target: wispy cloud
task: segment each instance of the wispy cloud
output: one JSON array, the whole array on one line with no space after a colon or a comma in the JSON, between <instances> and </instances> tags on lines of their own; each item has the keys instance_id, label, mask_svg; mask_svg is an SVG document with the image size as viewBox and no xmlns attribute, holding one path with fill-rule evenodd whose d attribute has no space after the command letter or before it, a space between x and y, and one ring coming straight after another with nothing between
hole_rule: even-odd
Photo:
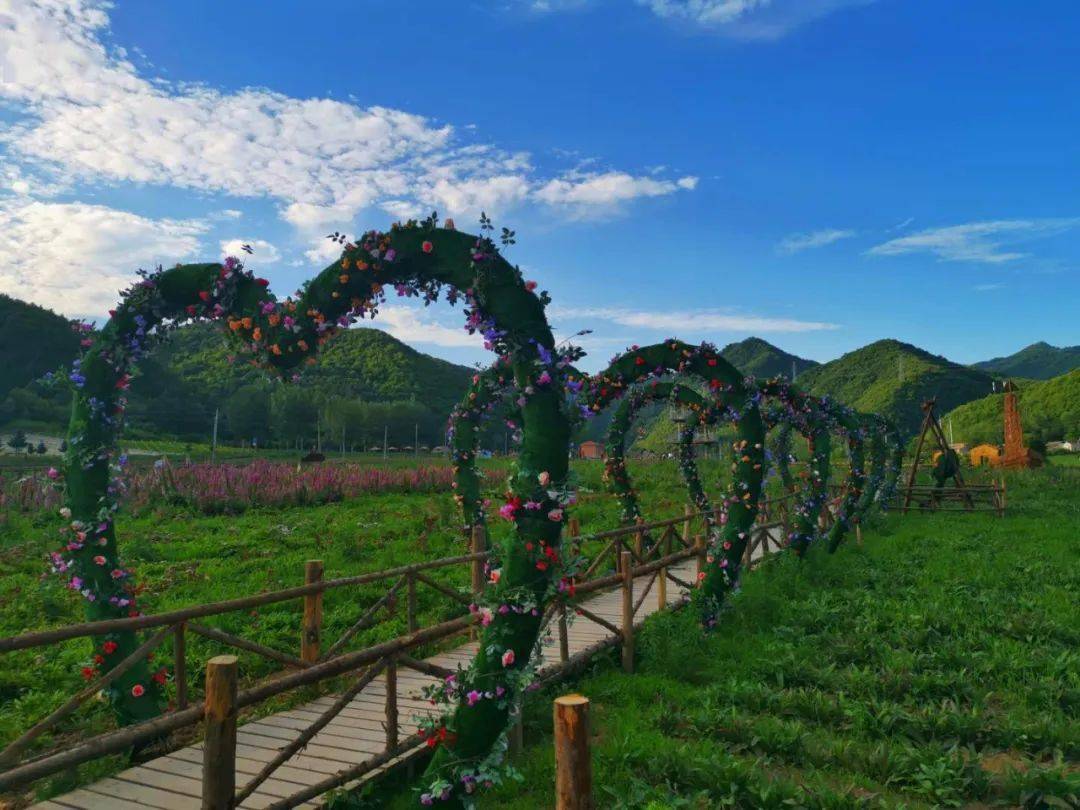
<instances>
[{"instance_id":1,"label":"wispy cloud","mask_svg":"<svg viewBox=\"0 0 1080 810\"><path fill-rule=\"evenodd\" d=\"M280 260L281 254L273 244L261 239L247 239L236 238L220 241L221 257L234 256L242 259L245 265L263 265L275 263ZM252 253L250 254L243 250L245 245L251 249Z\"/></svg>"},{"instance_id":2,"label":"wispy cloud","mask_svg":"<svg viewBox=\"0 0 1080 810\"><path fill-rule=\"evenodd\" d=\"M0 205L0 292L53 308L71 317L99 317L116 302L119 290L128 287L135 278L134 270L193 257L200 250L200 239L208 227L200 220L155 219L98 205L10 200Z\"/></svg>"},{"instance_id":3,"label":"wispy cloud","mask_svg":"<svg viewBox=\"0 0 1080 810\"><path fill-rule=\"evenodd\" d=\"M588 326L590 320L604 320L621 326L662 331L669 334L711 331L755 332L805 332L837 329L839 325L831 323L732 313L711 309L671 310L654 311L617 307L595 307L575 308L552 307L549 312L552 318L562 324L572 321L580 327Z\"/></svg>"},{"instance_id":4,"label":"wispy cloud","mask_svg":"<svg viewBox=\"0 0 1080 810\"><path fill-rule=\"evenodd\" d=\"M1007 285L1000 283L986 283L974 285L973 290L980 292L985 292L997 290L1004 288Z\"/></svg>"},{"instance_id":5,"label":"wispy cloud","mask_svg":"<svg viewBox=\"0 0 1080 810\"><path fill-rule=\"evenodd\" d=\"M825 229L806 233L791 234L783 238L777 247L777 251L782 254L789 255L806 250L822 247L856 235L856 231L845 229Z\"/></svg>"},{"instance_id":6,"label":"wispy cloud","mask_svg":"<svg viewBox=\"0 0 1080 810\"><path fill-rule=\"evenodd\" d=\"M366 107L324 98L298 98L256 87L227 93L208 86L170 83L105 47L102 39L109 27L108 5L90 0L7 0L0 27L0 97L18 105L23 117L4 136L9 150L28 165L47 167L63 182L146 183L276 200L283 219L303 229L346 228L363 209L378 208L393 213L436 208L446 215L474 215L482 209L499 211L524 202L559 208L600 207L693 189L695 178L659 178L617 170L593 174L540 172L526 153L469 140L454 127L411 112L376 106ZM11 180L21 191L33 186L23 178Z\"/></svg>"},{"instance_id":7,"label":"wispy cloud","mask_svg":"<svg viewBox=\"0 0 1080 810\"><path fill-rule=\"evenodd\" d=\"M943 261L1001 264L1024 258L1029 254L1015 250L1011 246L1041 238L1052 236L1080 226L1080 217L985 221L928 229L906 236L893 239L872 248L867 252L872 255L887 256L926 253L934 255Z\"/></svg>"},{"instance_id":8,"label":"wispy cloud","mask_svg":"<svg viewBox=\"0 0 1080 810\"><path fill-rule=\"evenodd\" d=\"M483 338L476 334L470 335L462 328L453 328L423 316L416 310L407 306L393 305L385 305L379 308L378 317L365 325L382 329L400 340L409 344L425 343L450 348L466 348L483 350Z\"/></svg>"},{"instance_id":9,"label":"wispy cloud","mask_svg":"<svg viewBox=\"0 0 1080 810\"><path fill-rule=\"evenodd\" d=\"M740 39L775 40L801 26L845 8L867 5L875 0L637 0L638 4L647 7L658 17L690 27Z\"/></svg>"}]
</instances>

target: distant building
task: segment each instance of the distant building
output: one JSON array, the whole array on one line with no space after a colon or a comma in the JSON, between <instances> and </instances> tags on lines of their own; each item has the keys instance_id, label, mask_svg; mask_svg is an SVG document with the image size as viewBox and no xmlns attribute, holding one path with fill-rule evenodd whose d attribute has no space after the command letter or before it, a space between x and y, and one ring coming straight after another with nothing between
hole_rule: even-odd
<instances>
[{"instance_id":1,"label":"distant building","mask_svg":"<svg viewBox=\"0 0 1080 810\"><path fill-rule=\"evenodd\" d=\"M1080 442L1056 441L1051 441L1046 443L1046 448L1047 452L1077 452L1078 448L1080 448Z\"/></svg>"},{"instance_id":2,"label":"distant building","mask_svg":"<svg viewBox=\"0 0 1080 810\"><path fill-rule=\"evenodd\" d=\"M1002 453L998 446L987 444L980 444L971 449L969 458L973 466L992 465L997 464L1001 457Z\"/></svg>"},{"instance_id":3,"label":"distant building","mask_svg":"<svg viewBox=\"0 0 1080 810\"><path fill-rule=\"evenodd\" d=\"M603 458L602 445L598 442L589 440L583 442L579 445L578 456L582 459L592 459L594 460Z\"/></svg>"}]
</instances>

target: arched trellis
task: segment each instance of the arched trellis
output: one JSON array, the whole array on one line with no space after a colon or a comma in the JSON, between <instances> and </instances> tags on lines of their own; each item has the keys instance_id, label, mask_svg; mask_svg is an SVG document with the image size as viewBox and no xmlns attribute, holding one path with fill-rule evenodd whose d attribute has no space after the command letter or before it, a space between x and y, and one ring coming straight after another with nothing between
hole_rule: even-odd
<instances>
[{"instance_id":1,"label":"arched trellis","mask_svg":"<svg viewBox=\"0 0 1080 810\"><path fill-rule=\"evenodd\" d=\"M774 407L763 409L767 427L780 426L779 446L773 456L783 483L788 490L794 492L794 481L790 471L790 440L792 428L806 438L810 449L810 457L805 480L805 490L795 509L795 518L788 542L797 555L803 555L817 535L818 518L828 498L828 488L831 470L831 428L830 413L822 408L818 399L804 393L784 378L776 377L759 383L758 388L762 398L773 401Z\"/></svg>"},{"instance_id":2,"label":"arched trellis","mask_svg":"<svg viewBox=\"0 0 1080 810\"><path fill-rule=\"evenodd\" d=\"M829 553L834 552L842 542L858 514L858 506L862 497L866 481L864 440L865 430L860 415L850 408L827 397L822 397L819 405L830 418L835 431L844 437L850 466L837 512L826 537Z\"/></svg>"},{"instance_id":3,"label":"arched trellis","mask_svg":"<svg viewBox=\"0 0 1080 810\"><path fill-rule=\"evenodd\" d=\"M897 427L889 420L882 417L887 438L888 452L884 477L878 499L878 503L881 509L887 511L896 495L900 475L902 470L904 454L904 446L902 437Z\"/></svg>"},{"instance_id":4,"label":"arched trellis","mask_svg":"<svg viewBox=\"0 0 1080 810\"><path fill-rule=\"evenodd\" d=\"M490 756L531 673L529 662L540 628L542 608L561 577L560 540L564 513L570 425L562 366L555 361L554 341L544 313L547 297L501 256L491 239L439 228L434 217L393 227L389 233L369 232L355 243L342 242L343 256L307 283L296 297L279 302L238 263L184 265L148 275L129 291L70 375L75 392L65 469L67 491L65 548L54 556L54 565L85 598L90 619L118 618L135 612L133 578L120 564L114 525L120 484L114 477L127 381L151 342L172 324L191 319L225 320L233 337L263 366L285 373L314 358L320 345L356 318L375 314L388 286L400 294L435 301L445 287L450 302L465 299L469 330L483 333L487 346L505 357L521 402L522 439L517 471L510 477L507 510L517 529L500 550L501 574L486 593L480 650L469 668L440 695L449 710L426 729L440 745L430 766L431 793L454 801L491 765ZM109 692L122 722L143 720L158 712L160 690L145 661L112 683ZM96 662L104 672L126 657L137 647L133 633L100 636Z\"/></svg>"},{"instance_id":5,"label":"arched trellis","mask_svg":"<svg viewBox=\"0 0 1080 810\"><path fill-rule=\"evenodd\" d=\"M699 476L693 444L698 426L715 422L718 417L717 409L695 390L683 384L653 379L643 385L636 387L618 403L608 430L605 446L605 479L609 489L620 503L622 521L629 526L643 519L639 500L626 467L625 454L627 438L635 417L642 408L652 403L663 402L686 409L694 415L679 432L678 455L680 471L686 485L690 502L705 518L710 535L714 534L714 519L710 503Z\"/></svg>"},{"instance_id":6,"label":"arched trellis","mask_svg":"<svg viewBox=\"0 0 1080 810\"><path fill-rule=\"evenodd\" d=\"M711 541L701 583L702 616L706 626L715 623L725 594L736 583L743 554L757 513L762 484L764 452L764 426L755 401L756 393L747 387L741 373L723 358L715 347L706 343L696 347L671 338L663 343L645 347L635 347L614 359L606 370L591 379L587 400L588 406L596 413L623 396L639 381L672 373L695 377L705 382L724 419L735 425L737 434L732 472L732 482L725 499L726 522L719 534Z\"/></svg>"}]
</instances>

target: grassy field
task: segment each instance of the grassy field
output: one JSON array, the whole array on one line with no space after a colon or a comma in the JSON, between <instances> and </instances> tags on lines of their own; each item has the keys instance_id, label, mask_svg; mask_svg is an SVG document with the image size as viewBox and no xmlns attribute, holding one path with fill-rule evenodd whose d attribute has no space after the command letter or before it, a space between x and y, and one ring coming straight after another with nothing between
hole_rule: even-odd
<instances>
[{"instance_id":1,"label":"grassy field","mask_svg":"<svg viewBox=\"0 0 1080 810\"><path fill-rule=\"evenodd\" d=\"M979 758L985 748L1034 766L1005 793L991 793L1005 777L985 777L956 795L1016 796L1043 780L1054 789L1054 748L1075 761L1077 689L1076 616L1076 554L1068 542L1077 535L1076 472L1056 466L1047 472L1011 477L1009 517L929 516L891 517L868 533L868 547L802 566L776 565L751 579L723 629L702 646L686 617L671 617L651 628L642 643L642 675L624 679L607 666L576 686L595 699L599 737L597 771L602 806L716 806L718 785L735 785L738 806L755 806L754 789L771 796L837 795L840 807L877 793L917 804L944 802L907 783L922 765L963 762L963 775L981 770L969 752L972 730L990 727L997 736L975 738ZM305 559L322 559L331 578L463 552L459 515L449 492L432 495L383 494L325 506L250 510L238 516L211 516L169 505L118 520L123 555L137 572L143 610L152 613L300 584ZM82 606L45 571L45 555L54 547L58 517L43 513L0 513L0 637L80 621ZM11 739L83 686L79 672L91 649L84 640L0 657L0 743ZM206 622L289 653L299 648L300 604L292 602ZM682 510L684 491L671 462L633 462L648 515L667 516ZM575 464L583 498L576 512L587 532L617 525L616 505L603 491L598 463ZM522 761L532 791L499 793L486 806L549 806L551 761L544 741ZM327 595L324 638L333 639L385 591L382 585ZM52 744L112 726L106 707L93 703L64 726ZM123 766L113 758L39 785L38 796L47 796ZM458 609L445 597L421 587L419 617L423 623L449 617ZM549 704L538 697L529 707L529 739L542 739L550 724ZM356 647L404 632L404 614L359 634ZM241 672L247 681L269 675L277 666L241 652ZM197 678L205 659L222 648L193 638L188 668ZM449 585L466 587L469 574L463 565L438 576ZM719 464L703 463L703 480L717 482ZM871 712L883 736L873 737L862 712ZM679 715L675 727L655 722ZM157 660L171 666L168 649Z\"/></svg>"},{"instance_id":2,"label":"grassy field","mask_svg":"<svg viewBox=\"0 0 1080 810\"><path fill-rule=\"evenodd\" d=\"M552 806L551 698L575 690L591 698L595 794L598 808L810 807L819 808L991 806L1076 807L1080 801L1080 581L1080 475L1073 469L1054 468L1010 475L1010 514L1003 519L982 515L889 515L867 531L864 548L847 545L837 554L808 560L778 559L751 575L720 629L703 642L689 612L651 617L640 641L639 672L625 677L610 658L580 680L529 698L524 738L531 743L516 763L525 778L483 798L480 808L548 808ZM391 800L396 809L412 805L405 789Z\"/></svg>"}]
</instances>

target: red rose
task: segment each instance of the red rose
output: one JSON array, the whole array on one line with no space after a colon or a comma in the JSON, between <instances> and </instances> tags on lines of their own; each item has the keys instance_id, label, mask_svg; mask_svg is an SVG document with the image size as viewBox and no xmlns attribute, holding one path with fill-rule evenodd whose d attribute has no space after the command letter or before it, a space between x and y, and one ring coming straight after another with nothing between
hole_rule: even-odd
<instances>
[{"instance_id":1,"label":"red rose","mask_svg":"<svg viewBox=\"0 0 1080 810\"><path fill-rule=\"evenodd\" d=\"M427 254L433 253L433 244L429 241L424 241L422 244L422 251Z\"/></svg>"},{"instance_id":2,"label":"red rose","mask_svg":"<svg viewBox=\"0 0 1080 810\"><path fill-rule=\"evenodd\" d=\"M256 283L263 287L268 287L269 283L268 279L262 278L255 279Z\"/></svg>"},{"instance_id":3,"label":"red rose","mask_svg":"<svg viewBox=\"0 0 1080 810\"><path fill-rule=\"evenodd\" d=\"M81 672L84 679L89 680L93 679L96 673L94 667L83 667Z\"/></svg>"},{"instance_id":4,"label":"red rose","mask_svg":"<svg viewBox=\"0 0 1080 810\"><path fill-rule=\"evenodd\" d=\"M117 643L113 641L106 641L102 646L103 652L107 655L109 655L116 651L117 647Z\"/></svg>"},{"instance_id":5,"label":"red rose","mask_svg":"<svg viewBox=\"0 0 1080 810\"><path fill-rule=\"evenodd\" d=\"M132 696L137 698L142 696L145 692L145 688L140 684L135 684L131 689Z\"/></svg>"},{"instance_id":6,"label":"red rose","mask_svg":"<svg viewBox=\"0 0 1080 810\"><path fill-rule=\"evenodd\" d=\"M204 302L209 302L211 297L209 291L200 291L198 294L199 298Z\"/></svg>"}]
</instances>

